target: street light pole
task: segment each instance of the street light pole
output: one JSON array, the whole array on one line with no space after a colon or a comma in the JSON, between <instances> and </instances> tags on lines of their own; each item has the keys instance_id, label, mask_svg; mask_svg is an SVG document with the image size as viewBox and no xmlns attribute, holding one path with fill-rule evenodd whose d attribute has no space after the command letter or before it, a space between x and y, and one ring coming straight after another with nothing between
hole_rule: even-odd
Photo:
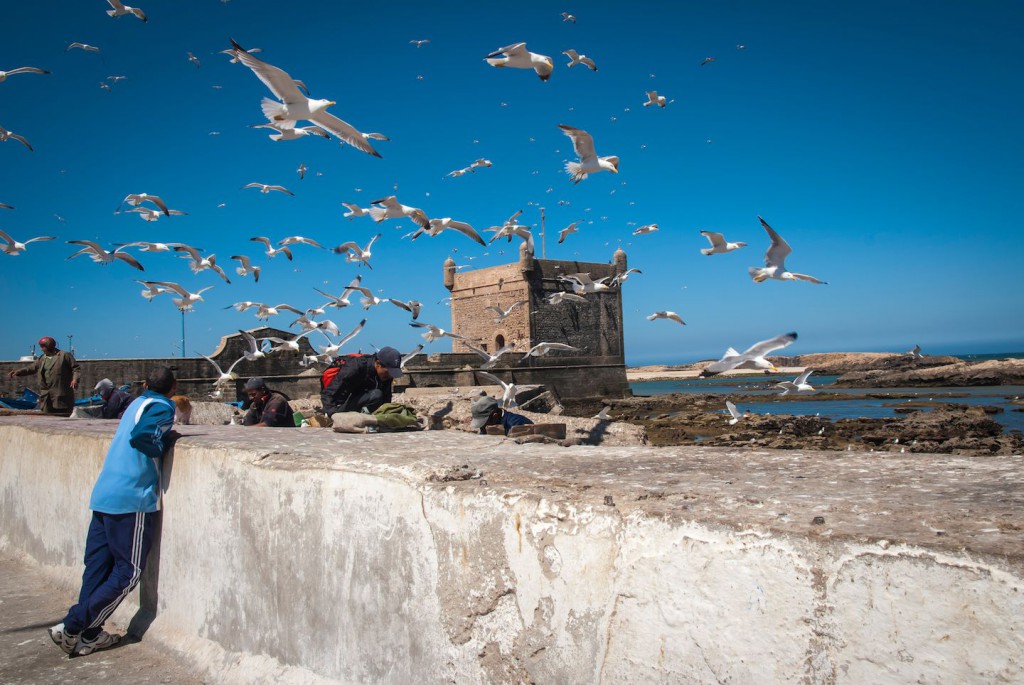
<instances>
[{"instance_id":1,"label":"street light pole","mask_svg":"<svg viewBox=\"0 0 1024 685\"><path fill-rule=\"evenodd\" d=\"M541 230L542 252L542 259L546 259L546 240L545 217L545 208L541 206L540 210L541 216Z\"/></svg>"},{"instance_id":2,"label":"street light pole","mask_svg":"<svg viewBox=\"0 0 1024 685\"><path fill-rule=\"evenodd\" d=\"M182 308L181 313L182 322L181 320L181 355L183 359L186 356L185 349L185 310Z\"/></svg>"}]
</instances>

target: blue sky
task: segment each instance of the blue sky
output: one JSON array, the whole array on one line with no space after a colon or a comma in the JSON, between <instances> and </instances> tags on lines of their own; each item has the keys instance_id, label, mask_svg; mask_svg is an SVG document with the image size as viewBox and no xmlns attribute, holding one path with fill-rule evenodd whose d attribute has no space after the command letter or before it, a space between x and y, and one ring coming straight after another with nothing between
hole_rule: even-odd
<instances>
[{"instance_id":1,"label":"blue sky","mask_svg":"<svg viewBox=\"0 0 1024 685\"><path fill-rule=\"evenodd\" d=\"M520 3L304 2L297 11L259 0L137 0L150 21L107 17L103 0L8 6L0 32L0 69L37 65L51 75L15 75L0 84L0 125L29 139L35 153L11 141L0 144L0 203L0 227L17 238L57 235L14 258L0 253L0 359L17 358L41 335L51 334L66 348L69 333L81 358L180 356L181 317L167 295L147 303L133 279L176 281L192 289L215 285L186 319L186 354L211 353L222 335L258 325L254 315L223 308L242 299L309 307L324 303L313 287L336 293L357 273L381 296L423 301L422 321L450 325L440 267L447 255L473 269L511 261L505 242L483 248L457 234L403 241L411 222L342 219L341 201L360 204L391 194L435 217L451 216L483 230L522 208L524 223L539 224L539 206L546 208L549 237L575 219L585 223L562 245L547 239L547 258L607 262L620 245L641 271L623 288L627 362L676 362L713 357L789 330L801 335L788 352L853 351L995 352L1024 350L1024 299L1021 288L1024 132L1021 127L1024 10L1019 3L885 2ZM233 39L308 84L314 96L338 101L330 111L363 131L381 131L393 140L377 144L382 160L322 138L273 143L261 129L260 99L270 93L248 69L219 54ZM67 258L71 239L178 241L201 247L227 268L230 254L247 254L264 267L260 283L232 275L232 286L167 254L137 254L146 271ZM267 259L249 237L304 235L331 246L351 239L364 244L379 231L371 272L328 252L297 245L294 262ZM745 269L761 264L768 239L756 218L760 214L793 246L788 267L829 281L824 287L801 282L752 283ZM599 154L620 156L620 174L598 173L574 187L562 169L573 149L556 125L564 123L592 133ZM403 310L384 304L365 313L369 321L352 348L389 345L408 350L421 340ZM531 71L489 68L482 59L497 48L521 41L556 60L553 76L544 84ZM126 193L156 193L185 215L150 223L114 210ZM730 254L704 257L702 228L750 245ZM594 58L600 70L566 69L569 47ZM355 306L329 315L343 329L352 328L365 312ZM240 189L252 181L286 185L295 197ZM494 166L456 179L445 175L483 156ZM644 319L661 308L677 311L689 325ZM641 106L652 88L674 101L662 109ZM63 50L73 40L101 47L101 54ZM659 223L658 233L633 237L635 225ZM98 84L114 75L127 77L103 91ZM578 23L562 22L561 11L574 13Z\"/></svg>"}]
</instances>

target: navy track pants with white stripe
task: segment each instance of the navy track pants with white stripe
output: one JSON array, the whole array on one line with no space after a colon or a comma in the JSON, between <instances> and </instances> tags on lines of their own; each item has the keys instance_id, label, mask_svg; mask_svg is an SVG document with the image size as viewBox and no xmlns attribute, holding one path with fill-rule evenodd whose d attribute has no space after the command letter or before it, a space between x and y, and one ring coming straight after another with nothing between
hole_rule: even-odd
<instances>
[{"instance_id":1,"label":"navy track pants with white stripe","mask_svg":"<svg viewBox=\"0 0 1024 685\"><path fill-rule=\"evenodd\" d=\"M84 560L85 566L78 603L71 608L64 620L65 631L72 634L83 633L84 637L91 639L100 632L105 621L140 580L153 539L156 513L108 514L94 511L87 536Z\"/></svg>"}]
</instances>

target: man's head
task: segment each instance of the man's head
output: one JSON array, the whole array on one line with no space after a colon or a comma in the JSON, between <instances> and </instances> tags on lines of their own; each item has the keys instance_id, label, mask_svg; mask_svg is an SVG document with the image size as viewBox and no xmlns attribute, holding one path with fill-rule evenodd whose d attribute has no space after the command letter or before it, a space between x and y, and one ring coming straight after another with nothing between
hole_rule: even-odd
<instances>
[{"instance_id":1,"label":"man's head","mask_svg":"<svg viewBox=\"0 0 1024 685\"><path fill-rule=\"evenodd\" d=\"M55 339L49 336L45 336L39 339L38 344L44 354L51 355L56 352L56 343Z\"/></svg>"},{"instance_id":2,"label":"man's head","mask_svg":"<svg viewBox=\"0 0 1024 685\"><path fill-rule=\"evenodd\" d=\"M169 397L173 392L176 386L176 379L170 367L157 367L150 371L145 380L145 387L149 390Z\"/></svg>"},{"instance_id":3,"label":"man's head","mask_svg":"<svg viewBox=\"0 0 1024 685\"><path fill-rule=\"evenodd\" d=\"M106 400L112 393L114 389L114 384L110 379L104 378L97 383L94 389L100 396L102 399Z\"/></svg>"},{"instance_id":4,"label":"man's head","mask_svg":"<svg viewBox=\"0 0 1024 685\"><path fill-rule=\"evenodd\" d=\"M250 400L257 400L269 395L269 389L264 379L260 377L253 377L248 380L245 385L245 391Z\"/></svg>"},{"instance_id":5,"label":"man's head","mask_svg":"<svg viewBox=\"0 0 1024 685\"><path fill-rule=\"evenodd\" d=\"M474 401L472 405L472 418L471 425L473 429L479 430L488 425L497 424L500 420L502 415L502 411L499 407L496 399L485 395Z\"/></svg>"},{"instance_id":6,"label":"man's head","mask_svg":"<svg viewBox=\"0 0 1024 685\"><path fill-rule=\"evenodd\" d=\"M401 354L394 348L387 346L380 349L376 354L375 369L380 379L384 380L403 377L403 373L400 366L401 362Z\"/></svg>"}]
</instances>

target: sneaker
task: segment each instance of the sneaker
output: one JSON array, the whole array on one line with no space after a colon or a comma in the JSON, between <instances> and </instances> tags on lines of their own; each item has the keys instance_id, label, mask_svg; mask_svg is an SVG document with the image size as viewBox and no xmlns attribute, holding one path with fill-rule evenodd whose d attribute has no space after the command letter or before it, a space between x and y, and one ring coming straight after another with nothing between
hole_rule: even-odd
<instances>
[{"instance_id":1,"label":"sneaker","mask_svg":"<svg viewBox=\"0 0 1024 685\"><path fill-rule=\"evenodd\" d=\"M93 652L109 648L114 646L120 642L122 636L118 634L110 634L102 630L96 637L90 640L83 637L79 638L77 645L73 651L72 656L82 656L90 654Z\"/></svg>"},{"instance_id":2,"label":"sneaker","mask_svg":"<svg viewBox=\"0 0 1024 685\"><path fill-rule=\"evenodd\" d=\"M71 654L79 640L79 635L66 633L63 622L48 629L49 635L55 644L63 650L67 654Z\"/></svg>"}]
</instances>

